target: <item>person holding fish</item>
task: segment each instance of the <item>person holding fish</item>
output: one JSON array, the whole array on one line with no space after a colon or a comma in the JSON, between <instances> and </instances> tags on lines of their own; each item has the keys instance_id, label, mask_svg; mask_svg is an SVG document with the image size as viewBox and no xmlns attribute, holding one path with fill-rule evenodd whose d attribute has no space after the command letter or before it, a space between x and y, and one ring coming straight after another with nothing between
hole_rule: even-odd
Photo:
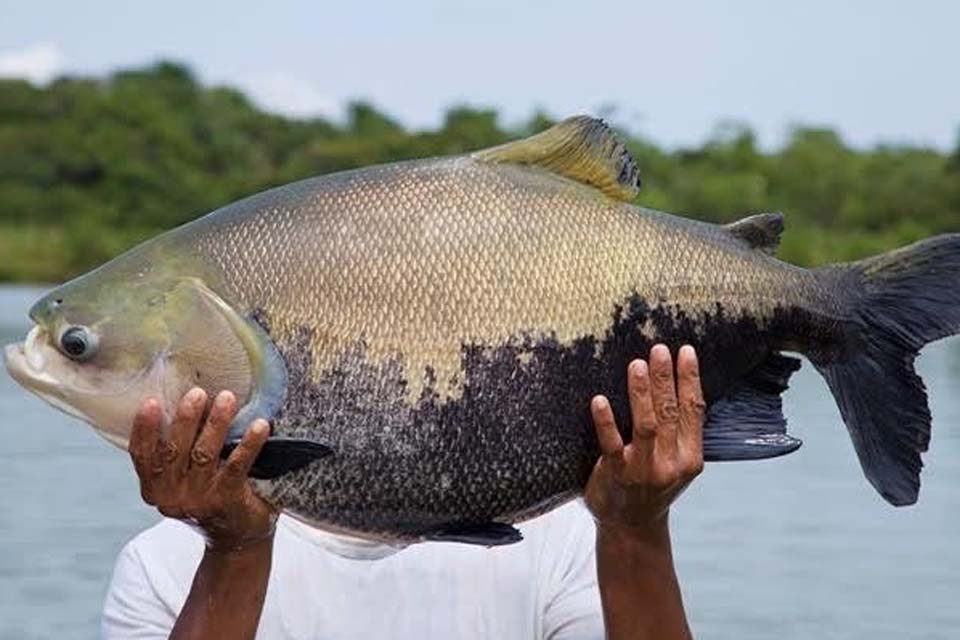
<instances>
[{"instance_id":1,"label":"person holding fish","mask_svg":"<svg viewBox=\"0 0 960 640\"><path fill-rule=\"evenodd\" d=\"M523 544L489 550L450 544L415 545L399 554L391 547L353 542L311 529L284 516L277 528L278 512L253 492L246 476L270 433L265 421L256 421L223 464L215 464L237 405L229 391L217 395L206 414L207 395L196 388L181 400L169 438L162 437L159 404L151 399L138 412L129 447L145 500L169 517L190 520L203 536L174 521L166 521L133 540L120 557L104 609L103 638L333 638L340 637L621 639L625 638L690 638L672 558L668 521L669 506L703 468L702 431L704 408L696 356L689 345L679 349L675 374L669 350L660 344L651 351L649 362L634 360L627 371L633 436L625 446L606 397L594 396L590 409L602 453L586 486L585 503L596 524L578 503L559 508L527 527Z\"/></svg>"},{"instance_id":2,"label":"person holding fish","mask_svg":"<svg viewBox=\"0 0 960 640\"><path fill-rule=\"evenodd\" d=\"M523 140L462 155L377 166L307 179L245 198L150 240L45 295L29 311L35 324L23 342L6 346L3 359L14 380L133 454L145 499L170 517L196 523L209 541L172 519L145 533L121 554L103 622L106 637L244 637L259 627L262 637L315 637L597 637L605 631L612 637L684 637L688 633L670 558L667 507L706 461L746 461L789 455L802 444L788 432L780 398L804 356L828 382L868 482L893 506L915 504L932 425L926 390L913 362L925 344L960 332L960 233L944 234L856 262L804 269L774 258L785 223L779 213L759 213L727 225L708 224L634 205L641 179L636 160L603 121L579 115ZM676 389L669 348L679 357ZM593 519L573 499L584 494Z\"/></svg>"}]
</instances>

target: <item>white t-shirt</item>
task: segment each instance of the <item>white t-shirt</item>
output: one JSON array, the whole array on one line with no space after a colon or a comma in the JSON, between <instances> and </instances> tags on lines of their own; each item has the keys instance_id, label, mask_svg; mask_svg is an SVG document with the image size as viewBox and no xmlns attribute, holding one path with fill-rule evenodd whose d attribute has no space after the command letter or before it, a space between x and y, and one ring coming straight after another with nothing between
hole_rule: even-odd
<instances>
[{"instance_id":1,"label":"white t-shirt","mask_svg":"<svg viewBox=\"0 0 960 640\"><path fill-rule=\"evenodd\" d=\"M399 549L322 532L283 515L279 518L270 577L257 639L435 638L542 639L598 639L604 636L596 574L594 523L579 499L519 526L525 538L519 544L490 548L455 543L427 542ZM166 519L129 542L119 556L105 601L101 635L107 639L166 639L186 599L204 548L199 534L179 521Z\"/></svg>"}]
</instances>

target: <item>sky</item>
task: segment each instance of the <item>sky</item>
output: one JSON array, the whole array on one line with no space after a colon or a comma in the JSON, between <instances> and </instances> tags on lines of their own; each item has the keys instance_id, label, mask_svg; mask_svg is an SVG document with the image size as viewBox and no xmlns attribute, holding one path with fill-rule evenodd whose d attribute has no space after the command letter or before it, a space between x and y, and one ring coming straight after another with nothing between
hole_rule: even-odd
<instances>
[{"instance_id":1,"label":"sky","mask_svg":"<svg viewBox=\"0 0 960 640\"><path fill-rule=\"evenodd\" d=\"M0 76L26 77L41 84L62 73L103 74L117 68L141 65L163 58L188 63L204 83L238 86L266 109L289 115L340 117L348 100L365 98L411 127L429 127L441 122L445 108L458 104L499 108L505 124L518 123L539 108L557 118L578 113L606 114L613 121L670 148L700 144L723 121L749 122L765 147L777 147L795 124L834 126L850 145L913 144L955 149L960 131L960 1L831 0L602 1L596 0L533 2L492 0L483 3L448 0L265 2L84 0L0 0Z\"/></svg>"}]
</instances>

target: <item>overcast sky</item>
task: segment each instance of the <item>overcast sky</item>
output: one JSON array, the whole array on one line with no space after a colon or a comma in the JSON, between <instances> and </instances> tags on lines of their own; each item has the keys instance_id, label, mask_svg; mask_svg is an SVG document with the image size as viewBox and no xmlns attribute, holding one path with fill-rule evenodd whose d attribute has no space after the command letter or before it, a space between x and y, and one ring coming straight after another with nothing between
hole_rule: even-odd
<instances>
[{"instance_id":1,"label":"overcast sky","mask_svg":"<svg viewBox=\"0 0 960 640\"><path fill-rule=\"evenodd\" d=\"M718 121L734 119L752 123L766 145L777 145L792 122L836 126L851 145L863 146L883 142L934 145L944 149L955 147L960 119L960 2L924 0L682 1L468 2L419 0L315 2L181 2L0 0L0 76L27 76L40 83L61 72L97 73L167 57L189 63L204 82L233 84L247 90L262 106L291 115L339 115L346 100L365 97L411 126L437 124L445 107L457 103L499 107L508 123L518 121L540 107L556 117L616 106L614 120L669 146L700 143Z\"/></svg>"}]
</instances>

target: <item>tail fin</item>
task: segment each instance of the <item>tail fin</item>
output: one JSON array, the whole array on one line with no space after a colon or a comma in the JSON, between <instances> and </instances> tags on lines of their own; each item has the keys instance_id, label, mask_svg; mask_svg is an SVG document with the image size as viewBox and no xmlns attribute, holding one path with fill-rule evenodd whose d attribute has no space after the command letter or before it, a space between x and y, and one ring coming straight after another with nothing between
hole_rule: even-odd
<instances>
[{"instance_id":1,"label":"tail fin","mask_svg":"<svg viewBox=\"0 0 960 640\"><path fill-rule=\"evenodd\" d=\"M852 314L851 341L842 351L814 363L827 380L849 431L866 477L887 501L896 506L912 504L917 500L920 482L921 455L929 446L931 418L924 385L914 368L915 357L926 343L960 332L960 233L934 237L888 253L853 263L825 269L860 292Z\"/></svg>"}]
</instances>

